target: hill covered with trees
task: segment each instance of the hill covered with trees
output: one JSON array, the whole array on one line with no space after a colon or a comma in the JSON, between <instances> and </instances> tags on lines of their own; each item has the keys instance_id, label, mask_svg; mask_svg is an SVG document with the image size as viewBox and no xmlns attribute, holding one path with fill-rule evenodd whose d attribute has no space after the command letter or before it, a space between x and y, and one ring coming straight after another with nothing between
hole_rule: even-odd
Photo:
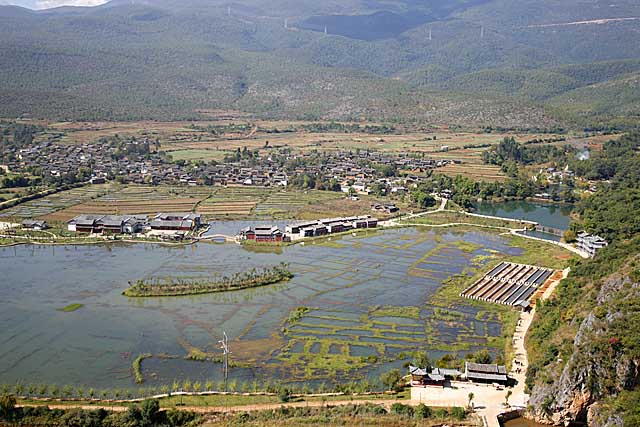
<instances>
[{"instance_id":1,"label":"hill covered with trees","mask_svg":"<svg viewBox=\"0 0 640 427\"><path fill-rule=\"evenodd\" d=\"M237 109L263 116L309 118L450 122L454 124L489 125L509 127L554 126L561 120L580 124L586 120L627 124L621 117L637 114L637 78L640 54L639 20L620 20L640 15L640 6L629 0L605 8L598 2L586 5L575 0L558 3L542 0L507 2L492 0L415 2L407 0L385 2L253 0L231 4L217 0L149 0L132 2L116 0L95 8L62 8L36 12L12 6L0 6L0 116L11 117L26 115L45 118L86 119L194 118L211 109ZM597 19L606 20L598 24L569 24Z\"/></svg>"}]
</instances>

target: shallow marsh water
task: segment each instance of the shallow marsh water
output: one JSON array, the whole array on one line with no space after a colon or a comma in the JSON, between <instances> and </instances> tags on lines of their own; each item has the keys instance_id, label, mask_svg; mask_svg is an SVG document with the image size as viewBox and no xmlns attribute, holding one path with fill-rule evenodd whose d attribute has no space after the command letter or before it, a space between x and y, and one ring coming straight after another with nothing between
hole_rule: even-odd
<instances>
[{"instance_id":1,"label":"shallow marsh water","mask_svg":"<svg viewBox=\"0 0 640 427\"><path fill-rule=\"evenodd\" d=\"M131 365L136 356L147 352L155 356L142 362L145 385L170 384L174 379L221 380L220 364L184 359L191 349L219 355L218 342L224 329L231 340L232 359L240 365L230 370L230 377L239 381L301 381L315 378L319 381L351 380L368 376L375 379L383 370L403 365L396 355L424 348L435 358L447 353L447 347L464 343L467 352L485 347L488 337L501 335L501 325L494 319L481 319L476 309L463 301L443 317L425 304L446 278L464 272L478 255L486 263L491 251L515 255L522 252L500 236L481 232L435 232L406 228L283 248L279 253L250 252L237 245L200 244L183 247L166 247L157 245L21 246L0 249L0 383L36 383L84 385L94 387L134 387ZM184 297L130 299L121 295L128 282L142 278L193 277L229 273L276 264L287 261L296 276L288 283L241 291ZM416 316L382 311L376 313L376 307L408 307L416 307ZM299 305L311 308L295 325L284 322ZM460 241L476 243L479 249L467 252L455 246ZM73 313L58 310L74 302L84 306ZM363 362L367 358L376 357L377 363Z\"/></svg>"}]
</instances>

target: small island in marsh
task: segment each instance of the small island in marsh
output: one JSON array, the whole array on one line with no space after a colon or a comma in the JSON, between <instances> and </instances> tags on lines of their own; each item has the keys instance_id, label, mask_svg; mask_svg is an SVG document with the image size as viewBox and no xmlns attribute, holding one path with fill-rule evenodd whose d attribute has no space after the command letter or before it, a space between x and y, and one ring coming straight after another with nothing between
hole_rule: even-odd
<instances>
[{"instance_id":1,"label":"small island in marsh","mask_svg":"<svg viewBox=\"0 0 640 427\"><path fill-rule=\"evenodd\" d=\"M264 268L260 270L254 269L245 272L237 273L231 276L214 277L209 280L199 280L169 279L169 281L157 282L139 280L133 284L129 283L130 287L124 291L123 295L130 297L151 297L192 295L239 290L269 285L293 279L293 273L288 269L289 263L281 263L274 266Z\"/></svg>"}]
</instances>

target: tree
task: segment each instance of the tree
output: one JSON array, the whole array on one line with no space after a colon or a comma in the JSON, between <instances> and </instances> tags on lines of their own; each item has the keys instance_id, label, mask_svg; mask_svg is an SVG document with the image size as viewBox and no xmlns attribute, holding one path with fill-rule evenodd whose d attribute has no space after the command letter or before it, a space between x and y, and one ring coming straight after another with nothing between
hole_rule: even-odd
<instances>
[{"instance_id":1,"label":"tree","mask_svg":"<svg viewBox=\"0 0 640 427\"><path fill-rule=\"evenodd\" d=\"M281 386L278 391L278 397L281 402L285 403L290 401L291 397L291 393L289 389Z\"/></svg>"},{"instance_id":2,"label":"tree","mask_svg":"<svg viewBox=\"0 0 640 427\"><path fill-rule=\"evenodd\" d=\"M429 372L431 369L432 365L431 361L427 352L419 352L415 357L414 362L417 367L423 368L428 370Z\"/></svg>"},{"instance_id":3,"label":"tree","mask_svg":"<svg viewBox=\"0 0 640 427\"><path fill-rule=\"evenodd\" d=\"M425 209L436 205L436 199L428 193L423 190L416 190L412 195L413 198L417 205L422 208Z\"/></svg>"},{"instance_id":4,"label":"tree","mask_svg":"<svg viewBox=\"0 0 640 427\"><path fill-rule=\"evenodd\" d=\"M140 409L141 418L140 421L140 426L145 427L150 427L156 424L160 408L159 401L156 399L149 399L142 402Z\"/></svg>"},{"instance_id":5,"label":"tree","mask_svg":"<svg viewBox=\"0 0 640 427\"><path fill-rule=\"evenodd\" d=\"M564 238L565 242L570 243L575 242L577 238L577 235L575 231L573 230L566 230L564 233Z\"/></svg>"},{"instance_id":6,"label":"tree","mask_svg":"<svg viewBox=\"0 0 640 427\"><path fill-rule=\"evenodd\" d=\"M164 384L160 387L161 394L165 395L169 395L170 397L170 389L168 385Z\"/></svg>"},{"instance_id":7,"label":"tree","mask_svg":"<svg viewBox=\"0 0 640 427\"><path fill-rule=\"evenodd\" d=\"M38 394L43 397L47 395L48 391L48 385L44 384L38 386Z\"/></svg>"},{"instance_id":8,"label":"tree","mask_svg":"<svg viewBox=\"0 0 640 427\"><path fill-rule=\"evenodd\" d=\"M486 350L477 351L479 352L475 353L474 358L473 357L475 363L484 364L489 364L493 361L491 356L489 352L485 349Z\"/></svg>"},{"instance_id":9,"label":"tree","mask_svg":"<svg viewBox=\"0 0 640 427\"><path fill-rule=\"evenodd\" d=\"M473 392L470 392L468 395L468 405L471 409L472 406L474 397L475 397Z\"/></svg>"},{"instance_id":10,"label":"tree","mask_svg":"<svg viewBox=\"0 0 640 427\"><path fill-rule=\"evenodd\" d=\"M402 388L399 383L402 378L402 375L399 369L394 369L382 374L380 378L384 386L389 390L393 390L397 391Z\"/></svg>"},{"instance_id":11,"label":"tree","mask_svg":"<svg viewBox=\"0 0 640 427\"><path fill-rule=\"evenodd\" d=\"M16 401L15 397L11 395L3 394L5 395L0 396L0 419L8 420L12 418L14 409L15 409Z\"/></svg>"},{"instance_id":12,"label":"tree","mask_svg":"<svg viewBox=\"0 0 640 427\"><path fill-rule=\"evenodd\" d=\"M24 386L20 383L16 383L14 387L14 392L15 390L16 395L21 396L24 392Z\"/></svg>"},{"instance_id":13,"label":"tree","mask_svg":"<svg viewBox=\"0 0 640 427\"><path fill-rule=\"evenodd\" d=\"M51 394L54 398L58 398L60 395L60 390L59 386L55 385L51 387Z\"/></svg>"}]
</instances>

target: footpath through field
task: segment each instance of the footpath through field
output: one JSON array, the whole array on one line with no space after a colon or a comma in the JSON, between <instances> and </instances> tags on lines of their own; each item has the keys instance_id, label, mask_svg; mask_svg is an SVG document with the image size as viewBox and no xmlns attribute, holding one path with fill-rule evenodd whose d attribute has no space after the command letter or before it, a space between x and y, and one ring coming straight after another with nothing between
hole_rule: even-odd
<instances>
[{"instance_id":1,"label":"footpath through field","mask_svg":"<svg viewBox=\"0 0 640 427\"><path fill-rule=\"evenodd\" d=\"M388 411L392 405L399 402L407 404L412 402L404 400L376 400L348 400L322 401L307 401L280 403L271 403L233 406L179 406L174 408L183 411L190 411L203 414L208 413L230 413L274 410L283 407L290 408L343 406L355 404L371 404L385 407ZM88 405L84 404L80 405L58 405L54 404L46 405L51 409L78 409L91 410L102 409L110 411L121 412L128 410L128 406L123 406L120 402L118 406L103 405ZM31 406L36 405L16 405L20 407ZM164 407L160 406L163 409L171 409Z\"/></svg>"}]
</instances>

